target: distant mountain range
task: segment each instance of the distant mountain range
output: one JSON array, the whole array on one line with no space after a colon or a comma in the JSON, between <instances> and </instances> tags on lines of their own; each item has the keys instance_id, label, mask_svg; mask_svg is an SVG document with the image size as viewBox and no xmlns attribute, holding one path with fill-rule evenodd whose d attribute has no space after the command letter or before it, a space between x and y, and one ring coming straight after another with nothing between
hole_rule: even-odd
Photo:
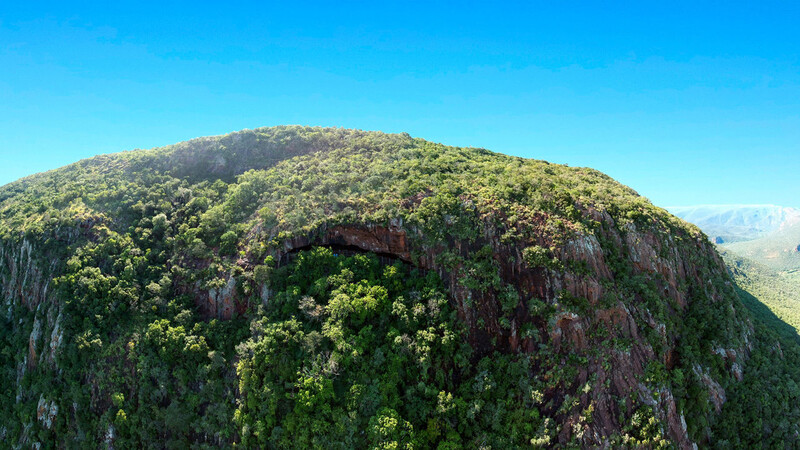
<instances>
[{"instance_id":1,"label":"distant mountain range","mask_svg":"<svg viewBox=\"0 0 800 450\"><path fill-rule=\"evenodd\" d=\"M669 211L687 221L695 224L705 232L711 240L738 255L781 272L800 272L800 209L771 205L703 205L683 207L668 207Z\"/></svg>"},{"instance_id":2,"label":"distant mountain range","mask_svg":"<svg viewBox=\"0 0 800 450\"><path fill-rule=\"evenodd\" d=\"M800 223L795 223L779 229L761 238L753 240L724 244L724 246L739 255L756 261L778 270L791 272L800 271Z\"/></svg>"},{"instance_id":3,"label":"distant mountain range","mask_svg":"<svg viewBox=\"0 0 800 450\"><path fill-rule=\"evenodd\" d=\"M682 206L666 207L670 212L679 217L698 226L717 244L723 244L753 240L766 237L772 234L787 230L800 223L800 209L773 205L698 205L696 206Z\"/></svg>"}]
</instances>

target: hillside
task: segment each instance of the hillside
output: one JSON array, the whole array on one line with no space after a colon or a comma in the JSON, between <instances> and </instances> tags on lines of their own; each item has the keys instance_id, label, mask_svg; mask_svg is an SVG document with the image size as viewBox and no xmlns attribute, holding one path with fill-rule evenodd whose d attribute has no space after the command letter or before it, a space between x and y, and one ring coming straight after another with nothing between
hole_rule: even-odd
<instances>
[{"instance_id":1,"label":"hillside","mask_svg":"<svg viewBox=\"0 0 800 450\"><path fill-rule=\"evenodd\" d=\"M795 329L795 333L800 331L800 279L795 274L779 273L767 266L740 256L724 247L720 247L720 252L735 279L738 286L757 299L773 313L781 321L770 323L772 327L777 329L788 325Z\"/></svg>"},{"instance_id":2,"label":"hillside","mask_svg":"<svg viewBox=\"0 0 800 450\"><path fill-rule=\"evenodd\" d=\"M765 236L771 233L800 223L800 209L771 205L699 205L695 206L669 207L667 208L671 213L699 227L710 237L718 243L729 243L754 240Z\"/></svg>"},{"instance_id":3,"label":"hillside","mask_svg":"<svg viewBox=\"0 0 800 450\"><path fill-rule=\"evenodd\" d=\"M302 127L275 127L189 141L168 147L101 156L0 187L0 411L0 438L14 447L116 447L375 448L660 447L790 445L799 433L797 344L768 330L755 302L736 287L713 245L698 229L656 207L602 173L497 154L484 149L450 147L399 134Z\"/></svg>"}]
</instances>

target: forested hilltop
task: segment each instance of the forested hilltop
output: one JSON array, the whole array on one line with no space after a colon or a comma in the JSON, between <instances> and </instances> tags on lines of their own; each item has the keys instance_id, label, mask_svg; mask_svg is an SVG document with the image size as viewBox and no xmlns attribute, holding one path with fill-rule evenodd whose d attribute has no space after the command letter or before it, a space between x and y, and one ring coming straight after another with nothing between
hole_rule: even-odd
<instances>
[{"instance_id":1,"label":"forested hilltop","mask_svg":"<svg viewBox=\"0 0 800 450\"><path fill-rule=\"evenodd\" d=\"M255 129L158 148L97 157L0 187L0 440L15 448L220 448L394 448L645 447L794 447L800 435L800 353L795 333L776 333L764 324L773 320L757 300L738 288L706 235L599 172L502 155L482 149L450 147L399 134L295 126Z\"/></svg>"}]
</instances>

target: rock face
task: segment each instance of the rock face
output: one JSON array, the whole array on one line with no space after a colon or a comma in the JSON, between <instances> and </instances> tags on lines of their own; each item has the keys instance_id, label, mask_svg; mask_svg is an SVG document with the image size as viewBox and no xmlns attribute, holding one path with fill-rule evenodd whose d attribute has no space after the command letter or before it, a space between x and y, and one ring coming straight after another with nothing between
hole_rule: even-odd
<instances>
[{"instance_id":1,"label":"rock face","mask_svg":"<svg viewBox=\"0 0 800 450\"><path fill-rule=\"evenodd\" d=\"M210 289L208 293L207 302L200 305L205 316L210 318L231 319L237 303L234 297L235 295L236 279L230 276L222 287Z\"/></svg>"},{"instance_id":2,"label":"rock face","mask_svg":"<svg viewBox=\"0 0 800 450\"><path fill-rule=\"evenodd\" d=\"M388 227L379 225L340 225L324 230L319 230L316 234L295 237L284 242L282 255L315 246L335 246L341 248L355 248L361 251L394 257L408 263L414 263L425 269L431 269L424 260L412 261L411 251L406 232L402 227L402 220L396 220L391 222Z\"/></svg>"},{"instance_id":3,"label":"rock face","mask_svg":"<svg viewBox=\"0 0 800 450\"><path fill-rule=\"evenodd\" d=\"M60 345L63 333L57 325L61 317L58 313L59 303L50 288L52 274L62 262L56 260L48 261L37 260L35 247L30 241L24 240L17 246L0 243L0 259L3 263L3 267L0 271L1 306L4 314L10 317L15 307L20 307L30 312L33 321L29 324L17 323L25 330L18 330L27 334L27 354L25 367L21 372L35 368L43 358L49 363L53 363L56 350Z\"/></svg>"},{"instance_id":4,"label":"rock face","mask_svg":"<svg viewBox=\"0 0 800 450\"><path fill-rule=\"evenodd\" d=\"M10 303L17 303L29 309L33 310L46 299L50 281L49 277L44 274L52 270L57 262L53 261L50 267L44 268L40 267L35 258L33 244L26 239L17 247L0 246L0 258L5 266L2 276L3 297Z\"/></svg>"},{"instance_id":5,"label":"rock face","mask_svg":"<svg viewBox=\"0 0 800 450\"><path fill-rule=\"evenodd\" d=\"M38 247L40 242L24 239L16 241L0 241L0 319L9 319L11 333L27 336L24 360L16 367L16 380L15 399L19 403L27 397L22 387L23 378L28 372L57 370L56 356L63 343L62 316L60 312L62 301L51 288L53 276L63 268L64 260L44 256ZM38 401L34 398L36 421L47 430L52 428L59 412L59 407L55 399L48 399L40 394ZM49 237L65 245L88 233L98 222L79 219L74 226L61 227ZM19 445L23 448L27 446L38 448L42 446L30 435L32 428L30 423L25 425Z\"/></svg>"},{"instance_id":6,"label":"rock face","mask_svg":"<svg viewBox=\"0 0 800 450\"><path fill-rule=\"evenodd\" d=\"M614 246L625 264L633 268L633 273L652 281L663 296L671 300L670 314L680 317L692 303L692 292L686 285L698 287L715 302L722 302L727 294L708 284L698 267L689 262L698 255L714 255L710 242L699 239L692 241L692 255L679 252L671 236L657 236L631 225L619 232L610 217L600 214L602 226L596 234L577 235L554 249L554 256L567 267L580 267L579 271L530 266L524 260L522 249L535 243L502 243L495 233L487 233L475 242L452 242L452 247L465 258L488 245L502 281L516 290L520 298L536 298L549 305L558 305L566 298L585 299L585 311L562 310L557 306L556 313L546 322L540 322L521 301L514 308L508 325L501 323L500 291L493 289L480 290L464 288L462 267L445 267L438 257L444 249L427 247L419 229L406 226L399 218L385 225L369 224L337 225L284 241L276 256L284 261L295 251L321 246L373 253L439 273L452 294L452 302L469 331L469 340L477 359L496 350L503 352L535 352L540 344L535 336L547 336L547 343L559 353L584 352L598 345L587 333L600 327L613 331L609 338L626 340L631 345L589 359L575 381L575 385L592 384L591 392L547 392L551 396L577 395L581 409L593 407L593 421L579 430L584 446L603 446L612 431L620 428L617 399L637 398L654 409L654 413L665 425L667 435L682 448L692 448L685 421L668 388L655 392L638 381L652 362L660 362L670 369L680 357L675 348L676 336L670 335L645 306L627 303L613 297L617 275L600 240ZM47 294L47 282L29 258L33 248L26 242L15 252L7 250L2 254L10 264L2 286L7 296L32 309L41 303ZM237 292L237 278L231 274L220 287L210 289L199 297L198 304L207 318L230 319L234 312L243 313L251 300ZM37 318L30 333L28 368L34 367L41 356L38 349L47 349L48 359L52 361L62 339L59 313L56 319ZM748 352L747 345L741 348L720 349L718 353L727 361L732 376L740 381ZM724 388L699 366L695 370L707 388L714 409L718 414L726 399ZM576 428L564 426L558 440L569 443ZM644 337L644 332L658 336L661 351L657 351ZM40 421L55 414L48 405L40 402ZM532 322L539 332L522 336L520 329ZM262 301L268 301L269 293L266 285L256 287ZM726 273L721 260L713 256L714 272ZM742 323L740 332L745 343L750 329L748 323ZM578 424L578 416L562 418L565 424ZM253 264L241 259L243 267Z\"/></svg>"},{"instance_id":7,"label":"rock face","mask_svg":"<svg viewBox=\"0 0 800 450\"><path fill-rule=\"evenodd\" d=\"M37 419L43 424L45 428L49 429L53 427L53 423L58 413L58 406L54 402L45 400L45 397L40 397L38 404L37 411Z\"/></svg>"}]
</instances>

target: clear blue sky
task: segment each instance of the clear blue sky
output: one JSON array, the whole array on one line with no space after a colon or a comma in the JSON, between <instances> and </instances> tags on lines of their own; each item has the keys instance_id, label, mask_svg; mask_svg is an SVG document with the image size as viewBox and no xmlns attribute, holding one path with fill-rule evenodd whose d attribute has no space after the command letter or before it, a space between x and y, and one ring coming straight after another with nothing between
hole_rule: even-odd
<instances>
[{"instance_id":1,"label":"clear blue sky","mask_svg":"<svg viewBox=\"0 0 800 450\"><path fill-rule=\"evenodd\" d=\"M440 3L428 2L335 2L333 6L299 2L207 4L198 1L179 4L163 2L116 6L71 2L4 2L0 9L0 184L97 154L164 145L199 136L279 124L308 124L400 132L453 145L485 147L499 152L600 169L661 205L769 203L800 207L800 2L601 2Z\"/></svg>"}]
</instances>

